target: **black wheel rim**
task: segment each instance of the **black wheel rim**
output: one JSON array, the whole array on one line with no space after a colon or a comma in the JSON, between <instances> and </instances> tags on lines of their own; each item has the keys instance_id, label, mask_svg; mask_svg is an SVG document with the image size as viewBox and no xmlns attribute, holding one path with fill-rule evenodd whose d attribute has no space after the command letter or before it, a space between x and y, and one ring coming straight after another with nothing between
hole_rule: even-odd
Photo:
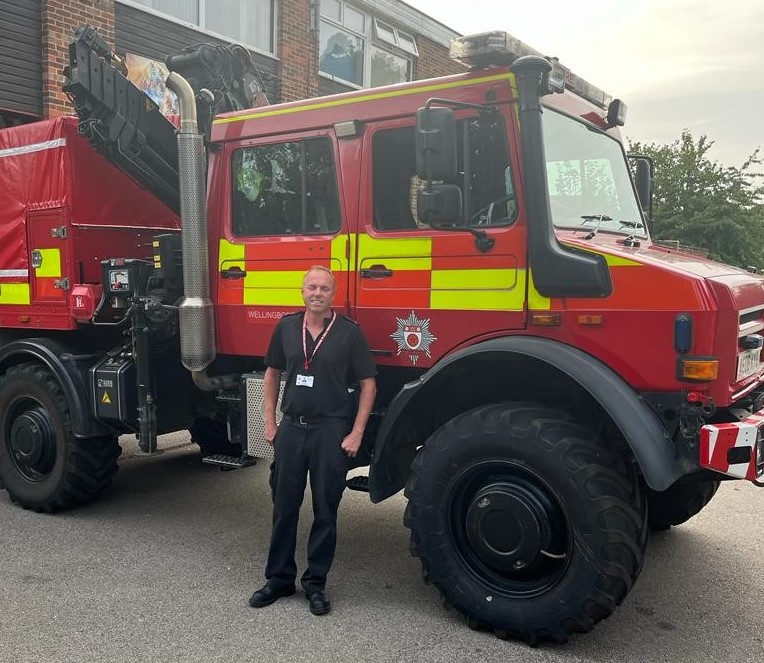
<instances>
[{"instance_id":1,"label":"black wheel rim","mask_svg":"<svg viewBox=\"0 0 764 663\"><path fill-rule=\"evenodd\" d=\"M459 556L470 574L490 590L509 597L528 598L542 594L555 586L564 575L569 564L572 547L570 528L562 502L551 488L536 475L512 462L495 460L475 464L460 475L451 487L448 507L450 536Z\"/></svg>"},{"instance_id":2,"label":"black wheel rim","mask_svg":"<svg viewBox=\"0 0 764 663\"><path fill-rule=\"evenodd\" d=\"M48 478L54 469L57 455L56 432L47 410L34 399L24 398L12 405L5 420L4 438L9 456L19 474L29 482L40 482Z\"/></svg>"}]
</instances>

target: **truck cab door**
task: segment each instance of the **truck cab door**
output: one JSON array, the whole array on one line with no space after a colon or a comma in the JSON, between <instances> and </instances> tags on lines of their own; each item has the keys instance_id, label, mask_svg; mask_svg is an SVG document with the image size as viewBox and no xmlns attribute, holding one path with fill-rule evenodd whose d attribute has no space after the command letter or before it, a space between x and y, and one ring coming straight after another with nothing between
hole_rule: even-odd
<instances>
[{"instance_id":1,"label":"truck cab door","mask_svg":"<svg viewBox=\"0 0 764 663\"><path fill-rule=\"evenodd\" d=\"M367 126L364 138L359 219L357 241L357 266L355 274L355 317L365 330L370 346L380 363L427 368L459 345L488 334L523 328L526 324L527 300L526 228L517 221L517 207L504 118L498 112L490 117L460 121L459 172L455 181L462 189L466 216L450 228L435 229L417 217L417 190L423 183L416 176L413 118ZM481 236L488 239L489 248L477 240Z\"/></svg>"},{"instance_id":2,"label":"truck cab door","mask_svg":"<svg viewBox=\"0 0 764 663\"><path fill-rule=\"evenodd\" d=\"M348 314L348 232L343 220L336 174L336 146L333 133L315 132L247 141L227 147L228 183L224 190L229 191L228 212L219 227L223 230L219 241L215 279L218 305L217 334L220 351L225 354L264 356L273 330L281 316L302 309L301 285L304 273L315 264L330 268L337 279L336 310Z\"/></svg>"}]
</instances>

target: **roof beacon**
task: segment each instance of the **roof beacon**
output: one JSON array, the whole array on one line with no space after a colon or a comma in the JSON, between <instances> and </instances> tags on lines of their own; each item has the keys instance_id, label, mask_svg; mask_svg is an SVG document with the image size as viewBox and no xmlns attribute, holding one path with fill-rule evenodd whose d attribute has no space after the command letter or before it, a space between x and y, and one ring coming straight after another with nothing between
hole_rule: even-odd
<instances>
[{"instance_id":1,"label":"roof beacon","mask_svg":"<svg viewBox=\"0 0 764 663\"><path fill-rule=\"evenodd\" d=\"M526 55L540 55L542 54L504 31L494 31L459 37L450 42L450 57L466 65L472 69L479 69L495 66L503 66L511 64L517 59ZM603 109L607 109L613 97L573 73L558 62L556 58L548 58L554 67L550 75L550 91L562 92L564 87Z\"/></svg>"}]
</instances>

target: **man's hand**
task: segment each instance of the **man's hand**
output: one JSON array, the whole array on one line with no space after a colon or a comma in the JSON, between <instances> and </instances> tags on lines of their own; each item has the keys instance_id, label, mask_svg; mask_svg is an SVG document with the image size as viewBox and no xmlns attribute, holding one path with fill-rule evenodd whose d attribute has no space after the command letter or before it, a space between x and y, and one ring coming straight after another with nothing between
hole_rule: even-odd
<instances>
[{"instance_id":1,"label":"man's hand","mask_svg":"<svg viewBox=\"0 0 764 663\"><path fill-rule=\"evenodd\" d=\"M278 427L274 421L270 421L265 423L264 432L264 438L267 444L273 446L276 434Z\"/></svg>"},{"instance_id":2,"label":"man's hand","mask_svg":"<svg viewBox=\"0 0 764 663\"><path fill-rule=\"evenodd\" d=\"M357 432L353 429L342 441L341 447L350 458L355 457L361 445L363 434L362 432Z\"/></svg>"}]
</instances>

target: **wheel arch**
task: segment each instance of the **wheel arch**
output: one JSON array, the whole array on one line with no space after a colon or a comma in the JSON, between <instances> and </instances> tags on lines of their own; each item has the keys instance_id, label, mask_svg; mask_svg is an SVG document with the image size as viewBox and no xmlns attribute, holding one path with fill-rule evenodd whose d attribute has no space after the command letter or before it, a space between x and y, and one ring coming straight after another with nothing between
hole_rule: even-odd
<instances>
[{"instance_id":1,"label":"wheel arch","mask_svg":"<svg viewBox=\"0 0 764 663\"><path fill-rule=\"evenodd\" d=\"M0 348L0 374L4 374L9 367L31 361L37 362L50 370L63 391L69 407L73 434L77 437L86 438L115 433L113 429L98 420L95 416L90 398L91 391L87 379L88 365L82 366L82 355L73 354L65 347L50 338L26 338L13 341Z\"/></svg>"},{"instance_id":2,"label":"wheel arch","mask_svg":"<svg viewBox=\"0 0 764 663\"><path fill-rule=\"evenodd\" d=\"M370 473L370 497L373 502L380 502L404 487L416 451L434 431L454 416L480 405L508 400L536 400L547 404L574 399L578 410L612 422L628 444L648 485L655 490L665 490L685 473L660 421L653 411L618 374L595 358L578 349L554 340L523 336L514 336L485 341L453 353L415 381L405 385L391 402L378 430Z\"/></svg>"}]
</instances>

